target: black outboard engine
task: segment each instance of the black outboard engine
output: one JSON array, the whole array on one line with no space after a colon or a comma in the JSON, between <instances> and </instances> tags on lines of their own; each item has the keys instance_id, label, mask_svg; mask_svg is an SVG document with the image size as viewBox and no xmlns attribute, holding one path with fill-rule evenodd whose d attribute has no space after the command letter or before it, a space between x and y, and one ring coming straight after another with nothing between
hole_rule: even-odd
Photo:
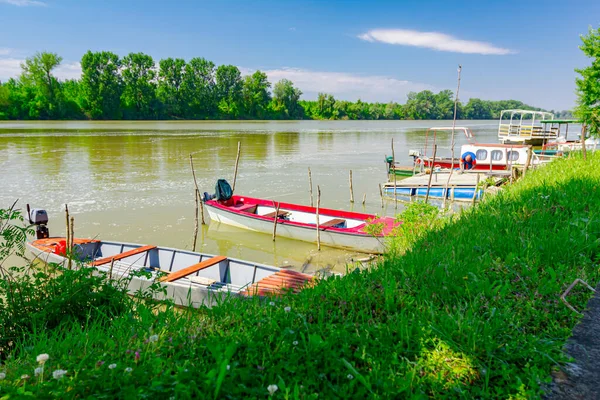
<instances>
[{"instance_id":1,"label":"black outboard engine","mask_svg":"<svg viewBox=\"0 0 600 400\"><path fill-rule=\"evenodd\" d=\"M47 227L48 219L48 215L46 210L40 209L30 209L29 203L27 206L27 211L28 215L29 223L36 226L36 238L38 239L49 238L49 231Z\"/></svg>"},{"instance_id":2,"label":"black outboard engine","mask_svg":"<svg viewBox=\"0 0 600 400\"><path fill-rule=\"evenodd\" d=\"M233 191L229 183L224 179L218 179L215 188L215 194L211 195L206 192L204 194L204 201L215 199L219 201L227 201L231 199L233 195Z\"/></svg>"}]
</instances>

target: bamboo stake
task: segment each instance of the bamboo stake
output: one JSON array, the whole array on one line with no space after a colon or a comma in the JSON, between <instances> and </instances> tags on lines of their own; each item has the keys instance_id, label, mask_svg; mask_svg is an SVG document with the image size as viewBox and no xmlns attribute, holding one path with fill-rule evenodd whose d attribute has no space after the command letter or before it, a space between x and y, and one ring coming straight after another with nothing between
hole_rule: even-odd
<instances>
[{"instance_id":1,"label":"bamboo stake","mask_svg":"<svg viewBox=\"0 0 600 400\"><path fill-rule=\"evenodd\" d=\"M68 205L66 204L65 203L66 222L66 248L68 249L70 245L70 229L69 214Z\"/></svg>"},{"instance_id":2,"label":"bamboo stake","mask_svg":"<svg viewBox=\"0 0 600 400\"><path fill-rule=\"evenodd\" d=\"M379 190L381 201L381 208L384 208L384 201L382 187L380 183L379 185Z\"/></svg>"},{"instance_id":3,"label":"bamboo stake","mask_svg":"<svg viewBox=\"0 0 600 400\"><path fill-rule=\"evenodd\" d=\"M349 173L349 177L350 195L350 202L353 203L354 203L353 185L352 172L352 170L350 170Z\"/></svg>"},{"instance_id":4,"label":"bamboo stake","mask_svg":"<svg viewBox=\"0 0 600 400\"><path fill-rule=\"evenodd\" d=\"M71 270L72 266L72 255L73 251L74 235L74 218L72 215L70 218L70 244L67 251L68 251L68 269Z\"/></svg>"},{"instance_id":5,"label":"bamboo stake","mask_svg":"<svg viewBox=\"0 0 600 400\"><path fill-rule=\"evenodd\" d=\"M478 191L479 184L480 180L480 175L481 174L477 173L475 189L473 197L472 196L471 204L474 205L475 203Z\"/></svg>"},{"instance_id":6,"label":"bamboo stake","mask_svg":"<svg viewBox=\"0 0 600 400\"><path fill-rule=\"evenodd\" d=\"M273 205L275 209L275 213L273 229L273 241L275 241L276 237L276 232L278 220L279 212L280 208L280 204L278 202L276 205L275 201L273 201Z\"/></svg>"},{"instance_id":7,"label":"bamboo stake","mask_svg":"<svg viewBox=\"0 0 600 400\"><path fill-rule=\"evenodd\" d=\"M451 166L450 173L446 185L446 192L453 173L454 168L455 144L455 132L457 112L457 106L459 99L459 93L460 87L462 66L460 64L458 67L458 72L457 87L455 99L454 104L454 109L452 130L451 141ZM446 200L447 196L444 196L443 208L447 207L446 206ZM435 164L435 156L433 162Z\"/></svg>"},{"instance_id":8,"label":"bamboo stake","mask_svg":"<svg viewBox=\"0 0 600 400\"><path fill-rule=\"evenodd\" d=\"M366 199L366 193L364 193L362 203L362 205L365 205Z\"/></svg>"},{"instance_id":9,"label":"bamboo stake","mask_svg":"<svg viewBox=\"0 0 600 400\"><path fill-rule=\"evenodd\" d=\"M526 161L523 172L523 178L526 174L526 173L530 166L531 161L533 154L533 149L530 145L528 148L528 152Z\"/></svg>"},{"instance_id":10,"label":"bamboo stake","mask_svg":"<svg viewBox=\"0 0 600 400\"><path fill-rule=\"evenodd\" d=\"M433 173L433 168L431 168L430 173L427 189L425 201L426 205L428 202L431 185L432 178L434 171ZM434 144L433 160L435 160L436 155L437 151L437 144Z\"/></svg>"},{"instance_id":11,"label":"bamboo stake","mask_svg":"<svg viewBox=\"0 0 600 400\"><path fill-rule=\"evenodd\" d=\"M196 190L196 196L199 200L201 215L201 221L202 225L205 225L205 220L203 204L202 197L199 190L197 188Z\"/></svg>"},{"instance_id":12,"label":"bamboo stake","mask_svg":"<svg viewBox=\"0 0 600 400\"><path fill-rule=\"evenodd\" d=\"M586 128L587 128L585 124L582 125L581 135L581 139L582 153L582 157L584 161L587 159L587 151L585 141L585 136Z\"/></svg>"},{"instance_id":13,"label":"bamboo stake","mask_svg":"<svg viewBox=\"0 0 600 400\"><path fill-rule=\"evenodd\" d=\"M234 192L235 191L236 181L238 170L238 166L240 157L241 147L241 142L238 141L237 155L236 158L234 173L234 176L232 188L232 192Z\"/></svg>"},{"instance_id":14,"label":"bamboo stake","mask_svg":"<svg viewBox=\"0 0 600 400\"><path fill-rule=\"evenodd\" d=\"M194 251L195 253L196 248L198 231L199 227L198 219L199 199L198 200L197 190L194 190L195 204L195 212L194 227L192 251Z\"/></svg>"},{"instance_id":15,"label":"bamboo stake","mask_svg":"<svg viewBox=\"0 0 600 400\"><path fill-rule=\"evenodd\" d=\"M320 187L321 186L317 185L317 200L316 215L316 219L317 239L317 247L320 252L321 247L320 238L320 225L319 218L320 200L321 194Z\"/></svg>"},{"instance_id":16,"label":"bamboo stake","mask_svg":"<svg viewBox=\"0 0 600 400\"><path fill-rule=\"evenodd\" d=\"M397 203L397 193L396 189L397 183L397 176L395 172L395 170L393 175L394 181L394 194L395 208L396 210L398 206ZM394 143L393 136L391 140L392 158L392 164L395 168L395 158Z\"/></svg>"},{"instance_id":17,"label":"bamboo stake","mask_svg":"<svg viewBox=\"0 0 600 400\"><path fill-rule=\"evenodd\" d=\"M109 271L109 280L113 279L112 278L112 274L115 260L114 261L114 257L113 259L112 257Z\"/></svg>"},{"instance_id":18,"label":"bamboo stake","mask_svg":"<svg viewBox=\"0 0 600 400\"><path fill-rule=\"evenodd\" d=\"M308 167L309 186L310 200L310 206L313 207L314 207L313 196L313 191L312 176L310 167Z\"/></svg>"}]
</instances>

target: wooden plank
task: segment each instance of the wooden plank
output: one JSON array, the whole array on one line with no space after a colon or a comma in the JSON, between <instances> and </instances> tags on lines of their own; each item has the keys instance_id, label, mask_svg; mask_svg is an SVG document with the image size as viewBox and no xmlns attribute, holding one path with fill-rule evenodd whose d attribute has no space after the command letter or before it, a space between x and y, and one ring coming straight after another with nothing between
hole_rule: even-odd
<instances>
[{"instance_id":1,"label":"wooden plank","mask_svg":"<svg viewBox=\"0 0 600 400\"><path fill-rule=\"evenodd\" d=\"M320 226L321 228L328 227L332 227L335 225L337 225L346 222L346 220L344 219L336 218L329 221L321 223Z\"/></svg>"},{"instance_id":2,"label":"wooden plank","mask_svg":"<svg viewBox=\"0 0 600 400\"><path fill-rule=\"evenodd\" d=\"M289 213L288 211L283 211L283 210L278 213L275 211L262 215L264 217L271 218L275 218L276 213L278 218L282 218L290 214Z\"/></svg>"},{"instance_id":3,"label":"wooden plank","mask_svg":"<svg viewBox=\"0 0 600 400\"><path fill-rule=\"evenodd\" d=\"M160 279L161 282L172 282L179 279L201 270L209 267L223 261L228 258L224 256L216 256L209 259L193 265L178 271L172 273Z\"/></svg>"},{"instance_id":4,"label":"wooden plank","mask_svg":"<svg viewBox=\"0 0 600 400\"><path fill-rule=\"evenodd\" d=\"M143 246L124 252L117 254L113 256L106 257L92 262L92 266L96 266L103 265L109 263L113 260L117 261L128 257L149 251L157 247L152 245L146 245L148 246Z\"/></svg>"}]
</instances>

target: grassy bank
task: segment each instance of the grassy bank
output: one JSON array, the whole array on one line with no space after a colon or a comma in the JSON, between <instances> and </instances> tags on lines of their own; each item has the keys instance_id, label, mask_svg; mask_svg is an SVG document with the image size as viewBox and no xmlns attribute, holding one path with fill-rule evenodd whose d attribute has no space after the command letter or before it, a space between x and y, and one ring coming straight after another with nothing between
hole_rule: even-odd
<instances>
[{"instance_id":1,"label":"grassy bank","mask_svg":"<svg viewBox=\"0 0 600 400\"><path fill-rule=\"evenodd\" d=\"M551 371L564 360L560 350L579 317L560 302L559 295L577 277L595 285L599 280L600 228L600 155L589 157L587 162L577 157L558 161L530 174L504 192L463 213L460 217L417 238L410 251L401 256L390 254L377 269L328 280L297 295L275 299L240 301L234 299L210 310L178 311L168 307L154 312L146 302L120 309L109 304L120 296L114 294L86 315L63 311L62 323L44 330L45 312L65 306L67 300L43 298L52 305L32 307L32 315L42 315L15 343L0 369L6 376L0 383L0 399L25 396L73 398L94 395L98 398L130 397L173 398L266 398L272 393L273 398L384 398L441 396L454 397L539 397L541 384L549 379ZM580 309L590 296L581 290L570 301ZM38 354L49 354L42 374L35 376Z\"/></svg>"}]
</instances>

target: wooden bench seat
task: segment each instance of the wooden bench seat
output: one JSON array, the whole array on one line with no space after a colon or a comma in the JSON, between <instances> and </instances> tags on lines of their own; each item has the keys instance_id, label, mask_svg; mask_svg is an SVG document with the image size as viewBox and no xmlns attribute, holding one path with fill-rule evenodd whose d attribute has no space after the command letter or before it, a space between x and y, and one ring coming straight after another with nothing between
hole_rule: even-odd
<instances>
[{"instance_id":1,"label":"wooden bench seat","mask_svg":"<svg viewBox=\"0 0 600 400\"><path fill-rule=\"evenodd\" d=\"M339 224L346 222L346 220L344 219L335 218L335 219L330 220L320 224L320 227L324 228L328 227L332 227Z\"/></svg>"},{"instance_id":2,"label":"wooden bench seat","mask_svg":"<svg viewBox=\"0 0 600 400\"><path fill-rule=\"evenodd\" d=\"M92 266L97 266L106 264L112 262L113 260L117 261L131 256L143 253L156 248L156 246L150 245L146 245L148 246L143 246L121 253L115 255L96 260L92 262Z\"/></svg>"},{"instance_id":3,"label":"wooden bench seat","mask_svg":"<svg viewBox=\"0 0 600 400\"><path fill-rule=\"evenodd\" d=\"M277 213L277 218L282 218L288 216L290 213L288 211L280 210L278 214ZM275 216L277 212L275 211L272 212L267 214L261 215L268 218L275 218Z\"/></svg>"},{"instance_id":4,"label":"wooden bench seat","mask_svg":"<svg viewBox=\"0 0 600 400\"><path fill-rule=\"evenodd\" d=\"M224 256L216 256L209 259L193 265L189 267L183 269L169 274L170 275L165 276L160 279L161 282L172 282L209 267L223 261L228 258Z\"/></svg>"}]
</instances>

